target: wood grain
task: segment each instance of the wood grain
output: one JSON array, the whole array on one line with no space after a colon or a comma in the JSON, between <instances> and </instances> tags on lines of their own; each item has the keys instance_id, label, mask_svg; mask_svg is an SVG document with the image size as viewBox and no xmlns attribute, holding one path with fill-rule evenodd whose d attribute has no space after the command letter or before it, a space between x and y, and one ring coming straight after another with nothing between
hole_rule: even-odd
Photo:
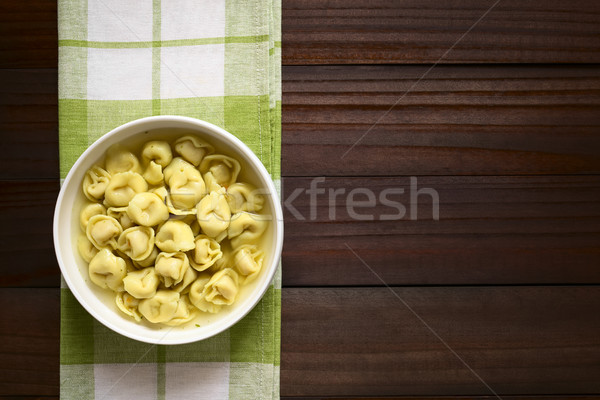
<instances>
[{"instance_id":1,"label":"wood grain","mask_svg":"<svg viewBox=\"0 0 600 400\"><path fill-rule=\"evenodd\" d=\"M292 397L284 396L280 400L492 400L498 398L491 396L429 396L425 397L421 396L417 397L408 396L394 397L348 397L344 398L340 397L325 397L321 396L315 397ZM600 396L571 395L565 396L533 395L535 396L502 396L502 400L589 400L599 400ZM58 400L59 396L0 396L0 400Z\"/></svg>"},{"instance_id":2,"label":"wood grain","mask_svg":"<svg viewBox=\"0 0 600 400\"><path fill-rule=\"evenodd\" d=\"M0 293L0 303L2 307L0 317L0 395L54 396L58 394L59 374L59 326L60 322L59 309L59 289L13 289L1 288Z\"/></svg>"},{"instance_id":3,"label":"wood grain","mask_svg":"<svg viewBox=\"0 0 600 400\"><path fill-rule=\"evenodd\" d=\"M461 0L448 3L432 0L391 1L387 0L336 0L324 2L317 0L285 0L282 11L283 63L288 64L364 64L389 63L495 63L599 62L600 5L593 1L565 1L552 0L540 2L532 1L503 0L486 14L495 1Z\"/></svg>"},{"instance_id":4,"label":"wood grain","mask_svg":"<svg viewBox=\"0 0 600 400\"><path fill-rule=\"evenodd\" d=\"M423 396L414 397L412 396L390 397L346 397L325 397L321 396L313 397L307 397L285 396L279 398L282 400L490 400L497 399L497 397L491 396ZM599 400L600 396L574 395L561 395L557 396L543 395L517 396L509 396L503 395L502 400ZM0 396L0 400L58 400L59 396Z\"/></svg>"},{"instance_id":5,"label":"wood grain","mask_svg":"<svg viewBox=\"0 0 600 400\"><path fill-rule=\"evenodd\" d=\"M283 283L287 286L303 286L382 285L382 280L389 285L458 284L588 283L600 283L600 271L592 266L600 264L600 176L497 177L420 177L412 183L409 177L326 178L321 183L308 178L284 178L285 235L283 265ZM434 220L433 196L426 193L431 188L439 199L439 220ZM323 190L311 203L311 184ZM361 190L372 193L372 204ZM333 199L333 191L342 192Z\"/></svg>"},{"instance_id":6,"label":"wood grain","mask_svg":"<svg viewBox=\"0 0 600 400\"><path fill-rule=\"evenodd\" d=\"M388 288L289 288L283 290L281 396L321 396L478 395L489 395L489 391L409 310ZM600 390L597 377L600 372L600 287L513 287L393 288L396 294L407 304L474 370L499 394L592 394ZM0 395L54 396L58 394L58 358L59 302L58 289L5 289L0 289L0 299L3 305L0 327Z\"/></svg>"},{"instance_id":7,"label":"wood grain","mask_svg":"<svg viewBox=\"0 0 600 400\"><path fill-rule=\"evenodd\" d=\"M387 66L351 67L288 67L283 69L283 175L288 176L454 175L579 174L600 173L600 68L593 66L574 67L530 66L497 67L493 66L437 67L425 79L417 80L427 69L413 66ZM0 83L5 87L0 99L0 130L8 150L1 162L0 179L25 179L58 178L56 70L0 70ZM387 114L389 107L401 98L400 102Z\"/></svg>"},{"instance_id":8,"label":"wood grain","mask_svg":"<svg viewBox=\"0 0 600 400\"><path fill-rule=\"evenodd\" d=\"M281 400L490 400L499 399L494 395L484 396L463 395L461 396L397 396L375 397L358 397L354 396L350 397L327 397L321 396L309 397L285 396L281 397ZM502 400L587 400L596 400L600 399L600 396L588 395L526 395L522 396L502 395Z\"/></svg>"},{"instance_id":9,"label":"wood grain","mask_svg":"<svg viewBox=\"0 0 600 400\"><path fill-rule=\"evenodd\" d=\"M600 63L600 3L592 1L502 1L462 38L494 0L420 1L360 0L284 0L282 62L293 66L283 68L283 152L284 194L303 192L292 204L309 220L296 219L287 209L283 293L281 394L286 398L385 396L427 396L431 399L492 399L490 390L422 324L424 320L494 391L512 400L567 398L585 400L600 392L600 292L598 268L600 264L600 72L598 65L481 65L488 63ZM4 259L0 284L0 397L56 398L59 391L59 318L58 271L51 238L52 212L58 189L58 142L56 1L34 0L26 2L0 2L0 129L4 151L0 163L0 253ZM419 176L418 186L434 188L440 196L440 221L433 220L428 196L419 197L418 220L354 221L342 201L334 207L335 219L329 219L328 197L318 198L315 219L310 221L310 204L306 190L316 176L325 176L324 189L370 189L378 196L386 188L404 188L406 193L391 198L404 203L409 199L409 176ZM375 219L396 210L377 201L373 210L358 208L359 215L372 211ZM439 285L492 285L569 284L573 286L514 286L434 287ZM397 297L376 277L391 285L429 285L433 287L392 287ZM354 64L343 66L311 66L307 64ZM403 64L360 67L356 64Z\"/></svg>"},{"instance_id":10,"label":"wood grain","mask_svg":"<svg viewBox=\"0 0 600 400\"><path fill-rule=\"evenodd\" d=\"M289 67L284 69L283 92L283 176L463 175L583 174L600 172L600 69L596 66L577 67L519 66L437 66L425 78L420 79L428 68L415 66L397 66L337 67Z\"/></svg>"},{"instance_id":11,"label":"wood grain","mask_svg":"<svg viewBox=\"0 0 600 400\"><path fill-rule=\"evenodd\" d=\"M54 208L59 189L59 181L0 181L0 220L2 224L0 231L0 254L4 260L1 267L0 287L58 287L60 280L60 274L53 246L52 223Z\"/></svg>"},{"instance_id":12,"label":"wood grain","mask_svg":"<svg viewBox=\"0 0 600 400\"><path fill-rule=\"evenodd\" d=\"M460 396L403 396L369 397L325 397L321 396L311 397L305 397L287 396L281 397L281 400L493 400L498 398L494 396L481 396L464 395ZM586 400L596 400L600 399L600 396L576 395L560 395L556 396L548 395L540 395L512 396L502 395L502 400Z\"/></svg>"},{"instance_id":13,"label":"wood grain","mask_svg":"<svg viewBox=\"0 0 600 400\"><path fill-rule=\"evenodd\" d=\"M0 160L0 179L34 179L53 178L58 180L58 126L57 73L56 69L31 69L25 70L15 69L13 70L0 70L0 134L3 140L4 153Z\"/></svg>"},{"instance_id":14,"label":"wood grain","mask_svg":"<svg viewBox=\"0 0 600 400\"><path fill-rule=\"evenodd\" d=\"M50 0L29 0L25 1L0 1L0 68L55 68L57 64L58 47L57 28L57 2Z\"/></svg>"},{"instance_id":15,"label":"wood grain","mask_svg":"<svg viewBox=\"0 0 600 400\"><path fill-rule=\"evenodd\" d=\"M599 62L600 8L597 2L580 0L566 2L555 0L542 2L510 0L503 0L486 15L469 33L464 35L486 12L495 1L463 0L447 3L431 0L392 1L388 0L339 0L324 2L316 0L285 0L282 9L282 52L284 64L321 64L432 63L439 61L443 63L538 63L557 62L562 63ZM56 2L48 0L33 0L25 2L5 1L0 3L0 68L54 68L57 62L57 25Z\"/></svg>"},{"instance_id":16,"label":"wood grain","mask_svg":"<svg viewBox=\"0 0 600 400\"><path fill-rule=\"evenodd\" d=\"M479 287L441 288L394 288L395 295L387 288L287 289L283 291L281 389L282 396L376 396L391 395L491 395L490 390L466 367L464 362L498 394L518 394L599 393L600 384L597 378L600 373L600 291L600 287ZM462 359L464 364L437 338L436 333ZM419 317L409 311L409 306ZM419 318L427 323L429 330Z\"/></svg>"},{"instance_id":17,"label":"wood grain","mask_svg":"<svg viewBox=\"0 0 600 400\"><path fill-rule=\"evenodd\" d=\"M600 176L581 176L501 177L420 177L412 188L409 177L328 178L317 185L326 191L317 196L312 220L309 194L312 178L285 178L283 183L285 206L285 238L283 256L283 284L288 287L301 286L383 285L379 278L393 285L504 284L600 283L600 271L589 266L600 264ZM0 220L5 228L0 231L0 253L5 261L0 286L9 287L58 286L59 272L52 243L52 216L58 190L57 181L0 181ZM374 206L350 208L355 215L349 214L347 206L353 198L356 202L367 200L365 194L348 195L366 189L374 194ZM439 198L439 220L434 220L432 197L424 192L428 188L435 189ZM411 216L411 191L419 191L415 216ZM346 191L331 202L329 195L333 190ZM387 199L396 203L388 205L380 201L385 190ZM406 207L405 215L399 220L399 209L394 207ZM352 250L367 263L368 268L354 255ZM388 191L403 189L403 194ZM372 221L355 219L372 217Z\"/></svg>"}]
</instances>

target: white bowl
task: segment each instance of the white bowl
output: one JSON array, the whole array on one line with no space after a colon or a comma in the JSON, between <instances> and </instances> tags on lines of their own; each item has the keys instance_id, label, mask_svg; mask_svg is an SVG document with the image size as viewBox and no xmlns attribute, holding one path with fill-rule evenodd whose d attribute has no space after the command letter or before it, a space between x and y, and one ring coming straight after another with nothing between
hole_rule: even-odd
<instances>
[{"instance_id":1,"label":"white bowl","mask_svg":"<svg viewBox=\"0 0 600 400\"><path fill-rule=\"evenodd\" d=\"M53 230L55 250L61 271L68 286L81 305L100 322L112 330L130 338L144 342L160 344L181 344L202 340L224 331L239 321L252 310L268 289L278 266L283 242L283 215L278 195L269 174L260 161L248 147L233 135L214 125L197 119L177 116L155 116L141 119L124 124L101 137L84 152L72 167L63 184L57 200L54 217ZM78 254L76 242L79 233L79 212L84 201L82 190L82 180L87 170L103 158L107 149L115 143L130 144L140 144L155 137L173 138L181 136L184 132L195 134L215 146L217 150L234 157L242 163L242 177L267 192L264 213L271 218L265 241L265 257L262 270L258 278L248 286L243 286L235 303L216 314L212 314L198 326L194 323L181 327L170 327L145 323L138 323L118 310L114 301L114 293L98 287L88 280L87 264Z\"/></svg>"}]
</instances>

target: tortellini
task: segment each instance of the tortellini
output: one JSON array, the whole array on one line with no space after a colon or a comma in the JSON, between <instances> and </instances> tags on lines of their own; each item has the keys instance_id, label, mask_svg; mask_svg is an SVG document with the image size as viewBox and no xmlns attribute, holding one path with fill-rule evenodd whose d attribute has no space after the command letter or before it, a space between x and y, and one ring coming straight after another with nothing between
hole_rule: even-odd
<instances>
[{"instance_id":1,"label":"tortellini","mask_svg":"<svg viewBox=\"0 0 600 400\"><path fill-rule=\"evenodd\" d=\"M264 196L258 192L258 190L252 185L240 182L241 183L235 183L229 186L227 190L227 200L232 213L235 213L243 211L252 212L258 212L262 210L264 203Z\"/></svg>"},{"instance_id":2,"label":"tortellini","mask_svg":"<svg viewBox=\"0 0 600 400\"><path fill-rule=\"evenodd\" d=\"M143 268L147 267L154 266L155 261L159 253L158 249L154 246L152 250L152 251L148 257L142 260L134 261L133 262L134 265L139 268Z\"/></svg>"},{"instance_id":3,"label":"tortellini","mask_svg":"<svg viewBox=\"0 0 600 400\"><path fill-rule=\"evenodd\" d=\"M198 271L204 271L213 265L217 261L222 258L223 254L221 250L220 245L217 241L205 235L198 235L195 239L195 247L191 252L189 259L191 266Z\"/></svg>"},{"instance_id":4,"label":"tortellini","mask_svg":"<svg viewBox=\"0 0 600 400\"><path fill-rule=\"evenodd\" d=\"M118 145L114 145L107 150L105 163L106 169L110 174L112 174L130 171L132 172L141 173L141 167L138 158L131 152Z\"/></svg>"},{"instance_id":5,"label":"tortellini","mask_svg":"<svg viewBox=\"0 0 600 400\"><path fill-rule=\"evenodd\" d=\"M124 291L117 293L115 300L117 306L121 311L127 315L132 317L138 322L142 320L142 316L138 309L139 300L132 296L128 292Z\"/></svg>"},{"instance_id":6,"label":"tortellini","mask_svg":"<svg viewBox=\"0 0 600 400\"><path fill-rule=\"evenodd\" d=\"M132 261L140 261L144 260L150 256L154 248L155 236L154 230L152 228L143 226L136 226L127 229L121 233L117 242L118 249L129 257Z\"/></svg>"},{"instance_id":7,"label":"tortellini","mask_svg":"<svg viewBox=\"0 0 600 400\"><path fill-rule=\"evenodd\" d=\"M260 250L254 245L243 245L237 249L233 257L235 270L241 275L245 277L245 283L248 283L254 280L260 271L262 267L264 256L264 252Z\"/></svg>"},{"instance_id":8,"label":"tortellini","mask_svg":"<svg viewBox=\"0 0 600 400\"><path fill-rule=\"evenodd\" d=\"M149 321L155 323L162 323L170 321L174 317L179 305L180 296L178 292L167 290L159 290L150 298L141 300L138 307L140 313Z\"/></svg>"},{"instance_id":9,"label":"tortellini","mask_svg":"<svg viewBox=\"0 0 600 400\"><path fill-rule=\"evenodd\" d=\"M164 171L165 182L169 185L170 191L170 199L174 207L185 210L194 208L206 193L206 187L203 179L199 171L191 164L177 156Z\"/></svg>"},{"instance_id":10,"label":"tortellini","mask_svg":"<svg viewBox=\"0 0 600 400\"><path fill-rule=\"evenodd\" d=\"M243 244L254 243L258 240L267 228L267 220L263 216L256 214L245 212L242 212L232 215L228 230L228 237L234 247L238 247Z\"/></svg>"},{"instance_id":11,"label":"tortellini","mask_svg":"<svg viewBox=\"0 0 600 400\"><path fill-rule=\"evenodd\" d=\"M182 173L189 169L195 169L193 165L189 163L180 157L176 157L172 159L172 160L164 170L164 174L165 182L168 184L173 175L177 173Z\"/></svg>"},{"instance_id":12,"label":"tortellini","mask_svg":"<svg viewBox=\"0 0 600 400\"><path fill-rule=\"evenodd\" d=\"M123 229L117 220L112 217L104 215L96 215L89 219L86 229L87 239L98 249L111 248L115 249L117 246L117 240Z\"/></svg>"},{"instance_id":13,"label":"tortellini","mask_svg":"<svg viewBox=\"0 0 600 400\"><path fill-rule=\"evenodd\" d=\"M198 273L195 269L191 268L187 268L182 280L177 284L172 286L171 289L184 294L189 292L189 288L192 283L197 279Z\"/></svg>"},{"instance_id":14,"label":"tortellini","mask_svg":"<svg viewBox=\"0 0 600 400\"><path fill-rule=\"evenodd\" d=\"M127 271L125 262L122 258L115 256L109 249L102 249L92 259L89 264L89 274L91 281L102 288L108 288L117 291L123 291L123 278L125 278Z\"/></svg>"},{"instance_id":15,"label":"tortellini","mask_svg":"<svg viewBox=\"0 0 600 400\"><path fill-rule=\"evenodd\" d=\"M207 273L201 273L191 286L189 293L189 298L193 305L201 311L211 313L216 313L221 310L221 305L210 302L205 299L205 294L204 290L207 284L211 279L211 275Z\"/></svg>"},{"instance_id":16,"label":"tortellini","mask_svg":"<svg viewBox=\"0 0 600 400\"><path fill-rule=\"evenodd\" d=\"M210 173L215 179L218 184L226 188L228 187L236 181L241 169L240 163L233 158L219 154L215 154L204 157L200 165L200 171L206 174Z\"/></svg>"},{"instance_id":17,"label":"tortellini","mask_svg":"<svg viewBox=\"0 0 600 400\"><path fill-rule=\"evenodd\" d=\"M155 262L155 267L156 273L162 276L165 286L170 287L176 285L182 281L190 265L187 257L185 253L178 252L174 253L170 253L160 252Z\"/></svg>"},{"instance_id":18,"label":"tortellini","mask_svg":"<svg viewBox=\"0 0 600 400\"><path fill-rule=\"evenodd\" d=\"M91 201L97 201L102 200L105 194L106 189L111 179L111 175L104 169L99 166L94 166L88 170L83 180L83 192L86 197Z\"/></svg>"},{"instance_id":19,"label":"tortellini","mask_svg":"<svg viewBox=\"0 0 600 400\"><path fill-rule=\"evenodd\" d=\"M159 227L156 236L156 246L164 252L183 252L192 250L195 246L193 233L189 225L179 220L169 220Z\"/></svg>"},{"instance_id":20,"label":"tortellini","mask_svg":"<svg viewBox=\"0 0 600 400\"><path fill-rule=\"evenodd\" d=\"M166 204L169 194L167 188L163 185L150 190L149 192L158 195L162 202Z\"/></svg>"},{"instance_id":21,"label":"tortellini","mask_svg":"<svg viewBox=\"0 0 600 400\"><path fill-rule=\"evenodd\" d=\"M172 203L170 195L168 191L165 186L160 186L153 189L152 192L160 197L161 201L166 204L169 213L178 216L186 216L196 214L196 209L186 210L181 210L174 207Z\"/></svg>"},{"instance_id":22,"label":"tortellini","mask_svg":"<svg viewBox=\"0 0 600 400\"><path fill-rule=\"evenodd\" d=\"M175 312L169 320L164 322L163 323L169 326L176 326L184 324L192 320L197 314L197 309L190 304L187 296L180 296Z\"/></svg>"},{"instance_id":23,"label":"tortellini","mask_svg":"<svg viewBox=\"0 0 600 400\"><path fill-rule=\"evenodd\" d=\"M77 251L87 264L90 284L115 292L113 307L125 317L137 322L178 326L198 321L197 317L217 312L233 305L244 292L244 286L260 276L265 256L260 244L269 223L264 215L265 197L254 185L245 181L241 165L236 159L224 154L215 153L215 148L194 135L185 135L173 141L149 140L137 150L118 145L110 147L103 159L88 170L82 181L82 191L85 199L79 213L79 224L83 233L77 239Z\"/></svg>"},{"instance_id":24,"label":"tortellini","mask_svg":"<svg viewBox=\"0 0 600 400\"><path fill-rule=\"evenodd\" d=\"M212 153L215 149L213 147L194 136L188 135L189 136L184 136L176 140L174 144L175 151L187 161L197 167L205 156Z\"/></svg>"},{"instance_id":25,"label":"tortellini","mask_svg":"<svg viewBox=\"0 0 600 400\"><path fill-rule=\"evenodd\" d=\"M82 230L86 230L88 222L90 218L96 215L106 215L107 211L105 207L101 204L97 203L89 203L83 208L80 214L80 226Z\"/></svg>"},{"instance_id":26,"label":"tortellini","mask_svg":"<svg viewBox=\"0 0 600 400\"><path fill-rule=\"evenodd\" d=\"M233 254L233 250L230 242L225 239L220 244L220 249L222 253L222 257L217 260L209 269L208 272L217 272L227 267L230 267L234 265Z\"/></svg>"},{"instance_id":27,"label":"tortellini","mask_svg":"<svg viewBox=\"0 0 600 400\"><path fill-rule=\"evenodd\" d=\"M161 184L164 179L164 175L161 166L153 161L151 161L146 168L143 174L144 179L150 184L155 185Z\"/></svg>"},{"instance_id":28,"label":"tortellini","mask_svg":"<svg viewBox=\"0 0 600 400\"><path fill-rule=\"evenodd\" d=\"M154 162L164 168L171 162L172 158L172 153L171 148L168 142L164 141L151 141L146 143L143 147L142 152L142 158L145 163Z\"/></svg>"},{"instance_id":29,"label":"tortellini","mask_svg":"<svg viewBox=\"0 0 600 400\"><path fill-rule=\"evenodd\" d=\"M105 201L109 206L118 207L128 206L129 203L136 194L148 191L148 184L140 174L133 172L120 172L113 175L105 191Z\"/></svg>"},{"instance_id":30,"label":"tortellini","mask_svg":"<svg viewBox=\"0 0 600 400\"><path fill-rule=\"evenodd\" d=\"M202 231L210 237L214 238L218 241L221 241L226 235L227 228L229 227L231 216L230 209L225 196L222 192L212 192L200 201L197 207L197 219Z\"/></svg>"},{"instance_id":31,"label":"tortellini","mask_svg":"<svg viewBox=\"0 0 600 400\"><path fill-rule=\"evenodd\" d=\"M171 196L169 194L166 199L166 204L170 214L175 215L173 216L185 217L190 215L194 215L196 214L196 210L195 208L186 210L177 208L174 206L171 200Z\"/></svg>"},{"instance_id":32,"label":"tortellini","mask_svg":"<svg viewBox=\"0 0 600 400\"><path fill-rule=\"evenodd\" d=\"M155 295L160 282L154 267L149 267L137 271L129 272L123 280L124 290L137 299L149 298Z\"/></svg>"},{"instance_id":33,"label":"tortellini","mask_svg":"<svg viewBox=\"0 0 600 400\"><path fill-rule=\"evenodd\" d=\"M207 189L207 192L217 192L226 190L225 187L218 183L217 180L210 171L208 172L203 174L203 178Z\"/></svg>"},{"instance_id":34,"label":"tortellini","mask_svg":"<svg viewBox=\"0 0 600 400\"><path fill-rule=\"evenodd\" d=\"M114 218L120 223L122 228L125 229L132 227L134 224L134 222L127 213L127 207L109 207L106 214L109 216Z\"/></svg>"},{"instance_id":35,"label":"tortellini","mask_svg":"<svg viewBox=\"0 0 600 400\"><path fill-rule=\"evenodd\" d=\"M90 262L93 257L97 254L99 250L95 247L85 235L80 235L77 242L78 251L82 258L88 263Z\"/></svg>"},{"instance_id":36,"label":"tortellini","mask_svg":"<svg viewBox=\"0 0 600 400\"><path fill-rule=\"evenodd\" d=\"M157 194L145 192L147 193L139 193L135 195L128 205L127 212L128 216L136 223L143 226L154 226L166 221L169 219L169 211L166 205Z\"/></svg>"},{"instance_id":37,"label":"tortellini","mask_svg":"<svg viewBox=\"0 0 600 400\"><path fill-rule=\"evenodd\" d=\"M194 236L198 236L200 234L201 230L200 226L198 222L197 217L196 215L189 215L193 217L193 219L190 223L190 227Z\"/></svg>"},{"instance_id":38,"label":"tortellini","mask_svg":"<svg viewBox=\"0 0 600 400\"><path fill-rule=\"evenodd\" d=\"M232 268L225 268L212 276L211 278L206 284L203 291L203 296L205 300L216 305L231 305L234 301L238 292L238 275Z\"/></svg>"}]
</instances>

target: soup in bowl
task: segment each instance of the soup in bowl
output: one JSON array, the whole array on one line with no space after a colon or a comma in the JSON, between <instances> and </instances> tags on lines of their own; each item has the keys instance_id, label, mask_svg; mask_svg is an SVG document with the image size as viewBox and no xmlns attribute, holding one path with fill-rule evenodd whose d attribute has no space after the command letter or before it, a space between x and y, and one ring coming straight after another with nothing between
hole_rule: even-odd
<instances>
[{"instance_id":1,"label":"soup in bowl","mask_svg":"<svg viewBox=\"0 0 600 400\"><path fill-rule=\"evenodd\" d=\"M250 149L233 135L212 124L192 118L173 116L158 116L140 119L118 127L97 140L77 160L64 181L56 205L54 220L54 239L56 254L64 279L75 297L92 316L112 330L130 338L148 343L179 344L202 340L222 332L243 318L260 300L269 287L278 266L283 242L283 219L279 198L269 173Z\"/></svg>"}]
</instances>

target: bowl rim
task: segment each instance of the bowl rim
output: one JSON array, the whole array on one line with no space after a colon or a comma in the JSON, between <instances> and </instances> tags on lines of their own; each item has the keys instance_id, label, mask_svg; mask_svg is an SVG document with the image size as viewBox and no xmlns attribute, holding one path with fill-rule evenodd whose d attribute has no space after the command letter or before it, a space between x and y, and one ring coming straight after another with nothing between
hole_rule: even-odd
<instances>
[{"instance_id":1,"label":"bowl rim","mask_svg":"<svg viewBox=\"0 0 600 400\"><path fill-rule=\"evenodd\" d=\"M62 276L71 292L84 309L98 321L111 330L131 339L153 344L173 345L191 343L207 339L228 329L243 319L261 300L271 285L280 262L283 244L283 214L280 197L270 174L260 160L246 144L234 135L217 125L196 118L174 115L162 115L141 118L133 120L119 126L104 134L89 146L78 158L72 166L64 180L61 180L61 187L55 204L53 220L53 245ZM130 129L140 125L139 133L144 132L143 125L157 122L167 123L172 122L190 125L190 129L194 127L203 128L214 133L244 155L258 170L261 179L266 185L272 199L272 213L275 221L273 240L274 238L273 255L265 283L255 289L258 293L247 307L238 312L232 320L213 330L202 334L182 339L169 339L168 334L173 328L169 326L164 335L157 339L130 332L115 325L104 317L87 302L85 296L74 283L70 276L59 245L60 241L60 224L61 208L68 184L78 169L95 149L122 131ZM159 128L148 128L150 130Z\"/></svg>"}]
</instances>

